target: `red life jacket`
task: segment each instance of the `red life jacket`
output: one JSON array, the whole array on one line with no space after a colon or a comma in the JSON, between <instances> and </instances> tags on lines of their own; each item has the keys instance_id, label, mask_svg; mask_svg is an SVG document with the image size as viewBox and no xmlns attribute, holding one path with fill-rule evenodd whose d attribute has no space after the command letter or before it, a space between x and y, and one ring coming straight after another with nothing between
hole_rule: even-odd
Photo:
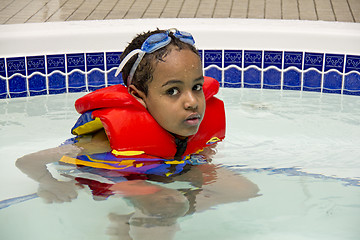
<instances>
[{"instance_id":1,"label":"red life jacket","mask_svg":"<svg viewBox=\"0 0 360 240\"><path fill-rule=\"evenodd\" d=\"M91 111L91 118L86 121L81 121L76 124L72 130L72 133L78 135L89 133L102 127L104 128L114 153L128 151L137 151L150 155L168 159L173 158L177 150L174 136L161 127L142 104L132 96L128 92L127 88L121 85L112 86L97 90L82 97L76 101L75 106L76 110L83 115ZM184 156L194 153L209 145L210 145L225 138L225 114L223 102L213 96L219 91L219 83L214 79L206 76L203 87L206 103L206 109L204 117L196 134L188 137L188 141L186 150L183 155ZM97 118L101 120L100 126L79 131L79 129L96 120Z\"/></svg>"}]
</instances>

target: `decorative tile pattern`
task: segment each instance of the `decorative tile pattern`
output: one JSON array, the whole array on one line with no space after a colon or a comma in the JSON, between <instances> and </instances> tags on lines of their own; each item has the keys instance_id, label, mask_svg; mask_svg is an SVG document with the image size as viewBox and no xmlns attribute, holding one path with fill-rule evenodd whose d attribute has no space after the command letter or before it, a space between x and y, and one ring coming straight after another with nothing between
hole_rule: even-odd
<instances>
[{"instance_id":1,"label":"decorative tile pattern","mask_svg":"<svg viewBox=\"0 0 360 240\"><path fill-rule=\"evenodd\" d=\"M27 64L27 65L28 87L30 96L46 94L47 90L46 82L46 78L44 75L46 74L45 65L45 56L31 56L26 58Z\"/></svg>"},{"instance_id":2,"label":"decorative tile pattern","mask_svg":"<svg viewBox=\"0 0 360 240\"><path fill-rule=\"evenodd\" d=\"M290 67L295 67L299 69L300 70L302 70L303 54L302 52L291 52L285 51L284 54L284 69L286 69Z\"/></svg>"},{"instance_id":3,"label":"decorative tile pattern","mask_svg":"<svg viewBox=\"0 0 360 240\"><path fill-rule=\"evenodd\" d=\"M245 50L244 53L244 66L245 68L251 66L256 66L260 68L262 67L262 51L249 51Z\"/></svg>"},{"instance_id":4,"label":"decorative tile pattern","mask_svg":"<svg viewBox=\"0 0 360 240\"><path fill-rule=\"evenodd\" d=\"M106 70L105 69L104 53L87 53L86 56L86 68L88 73L87 77L88 83L88 91L92 91L105 87L105 75L102 71Z\"/></svg>"},{"instance_id":5,"label":"decorative tile pattern","mask_svg":"<svg viewBox=\"0 0 360 240\"><path fill-rule=\"evenodd\" d=\"M9 78L13 75L18 73L19 74L23 74L21 75L26 76L26 70L25 57L18 57L14 58L8 58L7 60L7 64L8 78Z\"/></svg>"},{"instance_id":6,"label":"decorative tile pattern","mask_svg":"<svg viewBox=\"0 0 360 240\"><path fill-rule=\"evenodd\" d=\"M345 73L349 73L351 71L355 71L360 72L360 56L348 55L346 58L346 62Z\"/></svg>"},{"instance_id":7,"label":"decorative tile pattern","mask_svg":"<svg viewBox=\"0 0 360 240\"><path fill-rule=\"evenodd\" d=\"M274 66L278 68L278 69L282 69L282 54L284 54L280 51L265 51L264 54L264 68L271 67L269 66Z\"/></svg>"},{"instance_id":8,"label":"decorative tile pattern","mask_svg":"<svg viewBox=\"0 0 360 240\"><path fill-rule=\"evenodd\" d=\"M79 53L81 54L68 54L66 55L67 61L67 72L69 73L74 70L80 70L84 72L85 72L85 57L83 53Z\"/></svg>"},{"instance_id":9,"label":"decorative tile pattern","mask_svg":"<svg viewBox=\"0 0 360 240\"><path fill-rule=\"evenodd\" d=\"M106 55L106 70L108 71L114 68L117 68L120 64L120 54L121 56L122 52L107 52ZM122 75L123 74L119 74L116 78L115 75L116 69L113 70L107 73L107 81L108 85L110 85L123 84Z\"/></svg>"},{"instance_id":10,"label":"decorative tile pattern","mask_svg":"<svg viewBox=\"0 0 360 240\"><path fill-rule=\"evenodd\" d=\"M344 55L330 54L326 54L325 57L325 64L324 71L326 72L332 70L336 70L340 72L341 73L343 73L344 67L344 60L345 56Z\"/></svg>"},{"instance_id":11,"label":"decorative tile pattern","mask_svg":"<svg viewBox=\"0 0 360 240\"><path fill-rule=\"evenodd\" d=\"M106 66L107 66L106 70L110 70L111 68L118 67L120 64L120 54L121 56L122 52L107 52L106 55Z\"/></svg>"},{"instance_id":12,"label":"decorative tile pattern","mask_svg":"<svg viewBox=\"0 0 360 240\"><path fill-rule=\"evenodd\" d=\"M225 50L224 53L224 68L229 67L227 66L234 65L240 67L242 67L242 50Z\"/></svg>"},{"instance_id":13,"label":"decorative tile pattern","mask_svg":"<svg viewBox=\"0 0 360 240\"><path fill-rule=\"evenodd\" d=\"M86 56L86 61L87 71L91 71L93 69L99 69L104 71L105 70L104 53L87 53Z\"/></svg>"},{"instance_id":14,"label":"decorative tile pattern","mask_svg":"<svg viewBox=\"0 0 360 240\"><path fill-rule=\"evenodd\" d=\"M304 61L304 70L311 69L309 68L314 68L320 71L322 71L323 67L323 54L321 53L307 53L306 51Z\"/></svg>"},{"instance_id":15,"label":"decorative tile pattern","mask_svg":"<svg viewBox=\"0 0 360 240\"><path fill-rule=\"evenodd\" d=\"M243 52L242 50L224 50L224 68L230 67L229 69L225 70L224 71L224 87L239 88L242 86L242 70L237 69L242 68ZM238 67L238 68L232 67L230 66L234 66Z\"/></svg>"},{"instance_id":16,"label":"decorative tile pattern","mask_svg":"<svg viewBox=\"0 0 360 240\"><path fill-rule=\"evenodd\" d=\"M59 71L65 73L66 73L65 66L65 54L61 54L59 55L47 55L46 60L47 58L47 70L48 74L50 74L55 71Z\"/></svg>"},{"instance_id":17,"label":"decorative tile pattern","mask_svg":"<svg viewBox=\"0 0 360 240\"><path fill-rule=\"evenodd\" d=\"M45 67L45 56L31 56L26 58L27 62L27 74L28 76L36 72L41 73L45 75L46 74Z\"/></svg>"},{"instance_id":18,"label":"decorative tile pattern","mask_svg":"<svg viewBox=\"0 0 360 240\"><path fill-rule=\"evenodd\" d=\"M213 77L218 80L223 87L243 87L294 90L314 91L327 93L360 95L360 56L339 54L284 51L239 50L199 50L203 62L205 75ZM119 65L121 52L98 52L92 53L62 54L0 58L0 98L32 96L42 94L55 94L69 92L90 91L110 85L123 84L122 75L114 76L116 69Z\"/></svg>"},{"instance_id":19,"label":"decorative tile pattern","mask_svg":"<svg viewBox=\"0 0 360 240\"><path fill-rule=\"evenodd\" d=\"M344 81L344 88L343 93L346 94L352 95L356 95L360 96L360 56L351 55L347 55L346 58L345 74Z\"/></svg>"},{"instance_id":20,"label":"decorative tile pattern","mask_svg":"<svg viewBox=\"0 0 360 240\"><path fill-rule=\"evenodd\" d=\"M205 69L205 75L211 77L212 77L219 81L220 85L223 86L222 81L222 71L214 67L212 67L210 66L216 66L220 68L222 68L223 64L223 51L221 50L204 50L204 57L203 55L204 66L205 68L209 67L211 68L207 69Z\"/></svg>"},{"instance_id":21,"label":"decorative tile pattern","mask_svg":"<svg viewBox=\"0 0 360 240\"><path fill-rule=\"evenodd\" d=\"M341 90L343 81L343 76L342 74L344 70L345 59L345 55L333 54L325 54L325 61L324 72L327 72L324 74L323 91L323 92L328 93L334 93L341 94ZM338 71L333 71L336 70Z\"/></svg>"},{"instance_id":22,"label":"decorative tile pattern","mask_svg":"<svg viewBox=\"0 0 360 240\"><path fill-rule=\"evenodd\" d=\"M85 56L82 52L78 54L68 54L66 55L67 63L67 73L69 73L68 78L68 91L71 92L78 92L85 91L86 89L85 65ZM71 72L75 70L78 70L74 72ZM80 70L82 72L77 72Z\"/></svg>"},{"instance_id":23,"label":"decorative tile pattern","mask_svg":"<svg viewBox=\"0 0 360 240\"><path fill-rule=\"evenodd\" d=\"M26 75L26 70L25 57L18 57L16 58L8 58L7 61L7 65L9 89L9 95L12 97L23 97L27 96L27 92ZM15 75L17 74L22 74L20 75Z\"/></svg>"},{"instance_id":24,"label":"decorative tile pattern","mask_svg":"<svg viewBox=\"0 0 360 240\"><path fill-rule=\"evenodd\" d=\"M204 53L204 66L205 68L211 65L215 65L221 68L222 66L222 50L205 50Z\"/></svg>"}]
</instances>

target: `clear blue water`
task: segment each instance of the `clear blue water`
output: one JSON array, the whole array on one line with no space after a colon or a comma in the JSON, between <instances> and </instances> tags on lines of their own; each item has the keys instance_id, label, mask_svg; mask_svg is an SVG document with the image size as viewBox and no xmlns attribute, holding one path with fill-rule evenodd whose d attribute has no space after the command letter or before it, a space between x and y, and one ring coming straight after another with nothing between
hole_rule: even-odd
<instances>
[{"instance_id":1,"label":"clear blue water","mask_svg":"<svg viewBox=\"0 0 360 240\"><path fill-rule=\"evenodd\" d=\"M212 161L216 174L212 176L212 171L204 171L204 176L210 179L204 186L194 186L194 182L179 180L169 184L153 183L172 190L190 188L201 191L196 196L195 204L196 212L177 218L177 224L160 227L140 227L123 225L124 216L135 213L132 218L144 218L144 213L135 209L129 201L115 195L103 201L94 200L89 189L85 188L78 191L78 197L70 203L59 203L47 204L35 195L39 186L14 166L16 159L26 154L59 145L65 139L71 137L69 130L78 116L73 109L73 103L81 94L35 97L28 99L14 99L0 102L0 131L2 136L0 147L1 157L0 166L2 170L0 185L0 239L7 239L127 239L118 235L127 230L133 238L147 239L170 239L170 232L174 233L172 239L346 239L358 239L360 216L360 149L360 98L356 97L311 93L271 91L248 89L222 89L218 96L225 101L227 118L227 136L225 141L218 146L217 153ZM259 190L256 196L255 185Z\"/></svg>"}]
</instances>

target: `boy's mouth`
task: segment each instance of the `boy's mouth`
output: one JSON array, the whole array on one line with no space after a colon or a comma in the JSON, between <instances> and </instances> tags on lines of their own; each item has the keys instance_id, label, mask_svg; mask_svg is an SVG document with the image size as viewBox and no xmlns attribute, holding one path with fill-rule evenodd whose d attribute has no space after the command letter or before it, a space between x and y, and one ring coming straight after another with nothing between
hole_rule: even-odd
<instances>
[{"instance_id":1,"label":"boy's mouth","mask_svg":"<svg viewBox=\"0 0 360 240\"><path fill-rule=\"evenodd\" d=\"M190 126L195 126L200 124L201 117L200 114L196 113L192 113L194 114L190 114L185 120L185 123Z\"/></svg>"}]
</instances>

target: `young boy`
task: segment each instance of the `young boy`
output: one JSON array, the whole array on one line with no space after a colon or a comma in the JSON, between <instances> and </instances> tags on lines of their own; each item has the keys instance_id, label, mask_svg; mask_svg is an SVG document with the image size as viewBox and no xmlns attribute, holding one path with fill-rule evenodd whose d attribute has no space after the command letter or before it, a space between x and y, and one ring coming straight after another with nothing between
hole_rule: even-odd
<instances>
[{"instance_id":1,"label":"young boy","mask_svg":"<svg viewBox=\"0 0 360 240\"><path fill-rule=\"evenodd\" d=\"M75 159L80 155L110 152L120 160L149 157L152 162L154 156L164 159L164 163L155 162L157 167L166 166L166 175L174 181L188 182L192 187L177 190L158 185L152 182L168 182L166 178L160 177L152 171L141 172L140 176L129 175L129 171L119 171L128 181L119 181L106 187L106 193L96 195L106 197L113 194L120 194L127 197L133 204L136 210L134 215L123 217L110 214L110 220L117 222L118 228L128 228L121 236L129 239L129 222L133 239L170 239L176 229L176 220L183 215L206 209L217 204L244 200L257 195L258 188L254 184L242 177L211 164L192 165L181 162L192 158L187 156L200 151L208 160L213 152L211 147L206 147L224 138L225 124L223 105L221 101L213 97L219 88L216 80L204 79L201 60L194 46L194 41L191 35L174 29L169 30L158 30L138 35L128 46L121 57L122 61L117 73L122 72L126 87L114 86L91 93L76 101L76 108L83 115L73 129L74 133L81 135L91 133L91 137L79 138L78 142L24 156L17 161L17 166L32 178L39 182L38 195L51 202L72 201L77 195L75 188L80 183L87 185L95 192L95 187L90 180L74 178L78 181L59 182L48 172L46 164L59 161L87 166L99 166L97 161L89 164ZM176 168L179 162L183 164L181 169ZM174 157L177 161L171 161ZM147 166L145 162L141 166Z\"/></svg>"},{"instance_id":2,"label":"young boy","mask_svg":"<svg viewBox=\"0 0 360 240\"><path fill-rule=\"evenodd\" d=\"M218 90L220 84L214 79L206 78L204 82L201 60L194 46L194 40L189 33L181 32L175 29L164 31L159 30L142 34L135 38L125 50L121 58L122 62L116 74L122 72L127 88L119 85L96 91L78 100L75 105L77 110L84 115L73 129L73 133L80 135L98 130L97 127L87 127L100 119L99 129L104 128L114 155L121 155L126 151L135 151L168 159L171 158L180 159L224 138L225 134L225 116L223 103L214 97Z\"/></svg>"}]
</instances>

